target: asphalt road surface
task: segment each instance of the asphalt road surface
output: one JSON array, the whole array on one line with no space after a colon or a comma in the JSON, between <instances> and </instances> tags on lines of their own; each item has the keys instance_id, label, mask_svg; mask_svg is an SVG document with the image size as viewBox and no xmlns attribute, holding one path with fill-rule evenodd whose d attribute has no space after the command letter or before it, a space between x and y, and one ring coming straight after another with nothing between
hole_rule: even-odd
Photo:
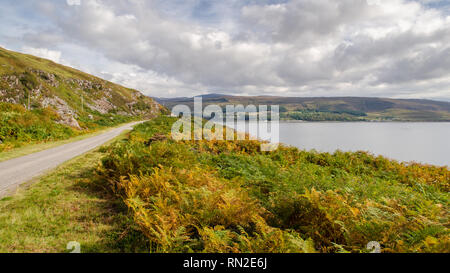
<instances>
[{"instance_id":1,"label":"asphalt road surface","mask_svg":"<svg viewBox=\"0 0 450 273\"><path fill-rule=\"evenodd\" d=\"M132 129L134 125L135 125L141 122L133 122L117 128L112 129L102 134L78 141L67 144L32 154L17 158L2 162L0 162L0 198L15 190L19 185L32 179L46 172L71 159L89 151L120 135L123 131Z\"/></svg>"}]
</instances>

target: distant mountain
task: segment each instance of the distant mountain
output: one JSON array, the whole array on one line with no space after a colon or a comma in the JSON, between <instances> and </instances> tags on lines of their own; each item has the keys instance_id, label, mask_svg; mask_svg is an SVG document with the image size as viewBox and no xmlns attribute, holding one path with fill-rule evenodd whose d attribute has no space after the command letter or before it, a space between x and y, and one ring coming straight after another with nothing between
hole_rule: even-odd
<instances>
[{"instance_id":1,"label":"distant mountain","mask_svg":"<svg viewBox=\"0 0 450 273\"><path fill-rule=\"evenodd\" d=\"M197 96L195 97L202 97L204 99L209 99L220 98L225 96L227 95L221 94L212 93L210 94L205 94Z\"/></svg>"},{"instance_id":2,"label":"distant mountain","mask_svg":"<svg viewBox=\"0 0 450 273\"><path fill-rule=\"evenodd\" d=\"M416 99L397 99L383 98L361 97L291 97L269 96L233 96L217 94L202 95L204 106L215 104L223 106L232 104L233 105L241 104L246 105L280 105L281 117L287 119L310 120L314 121L331 120L346 120L350 121L367 120L392 121L450 121L450 102ZM177 104L186 104L193 108L193 98L179 98L161 99L157 100L163 105L170 109Z\"/></svg>"},{"instance_id":3,"label":"distant mountain","mask_svg":"<svg viewBox=\"0 0 450 273\"><path fill-rule=\"evenodd\" d=\"M28 109L34 109L50 107L54 109L59 116L59 123L80 129L79 121L119 117L142 116L154 116L162 109L160 105L150 98L135 90L123 87L72 68L58 64L48 60L29 55L19 53L0 48L0 102L5 102L22 105Z\"/></svg>"}]
</instances>

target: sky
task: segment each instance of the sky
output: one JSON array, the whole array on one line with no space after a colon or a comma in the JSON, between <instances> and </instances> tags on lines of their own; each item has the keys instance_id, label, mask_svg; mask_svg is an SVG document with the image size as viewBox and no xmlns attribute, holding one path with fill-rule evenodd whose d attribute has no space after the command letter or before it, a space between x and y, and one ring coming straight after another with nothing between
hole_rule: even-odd
<instances>
[{"instance_id":1,"label":"sky","mask_svg":"<svg viewBox=\"0 0 450 273\"><path fill-rule=\"evenodd\" d=\"M154 97L175 97L214 93L238 95L307 96L356 96L450 100L450 0L229 0L1 0L0 19L0 47L47 58L137 90Z\"/></svg>"}]
</instances>

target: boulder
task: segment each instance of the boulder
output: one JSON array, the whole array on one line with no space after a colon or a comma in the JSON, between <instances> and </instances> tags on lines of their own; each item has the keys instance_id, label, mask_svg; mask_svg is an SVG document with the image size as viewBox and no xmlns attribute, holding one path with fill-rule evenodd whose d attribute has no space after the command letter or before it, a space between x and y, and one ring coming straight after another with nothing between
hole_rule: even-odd
<instances>
[{"instance_id":1,"label":"boulder","mask_svg":"<svg viewBox=\"0 0 450 273\"><path fill-rule=\"evenodd\" d=\"M67 120L67 125L78 129L82 129L81 128L78 122L73 116L69 116L69 118Z\"/></svg>"},{"instance_id":2,"label":"boulder","mask_svg":"<svg viewBox=\"0 0 450 273\"><path fill-rule=\"evenodd\" d=\"M69 115L63 115L65 116L61 116L61 119L57 122L60 124L69 126L80 130L81 128L78 122L73 116Z\"/></svg>"}]
</instances>

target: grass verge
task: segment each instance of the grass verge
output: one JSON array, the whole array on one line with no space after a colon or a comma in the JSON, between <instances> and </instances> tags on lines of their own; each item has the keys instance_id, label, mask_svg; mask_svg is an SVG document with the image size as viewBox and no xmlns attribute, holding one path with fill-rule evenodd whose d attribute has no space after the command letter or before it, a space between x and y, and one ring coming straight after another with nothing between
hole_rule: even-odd
<instances>
[{"instance_id":1,"label":"grass verge","mask_svg":"<svg viewBox=\"0 0 450 273\"><path fill-rule=\"evenodd\" d=\"M145 250L145 242L141 242L141 234L133 230L133 224L128 220L126 208L114 198L94 179L96 166L103 155L98 149L67 162L49 173L20 188L14 196L4 198L0 200L0 252L4 253L19 252L47 252L56 253L65 252L67 243L71 241L76 241L80 243L82 252L139 252ZM125 132L115 140L125 137Z\"/></svg>"},{"instance_id":2,"label":"grass verge","mask_svg":"<svg viewBox=\"0 0 450 273\"><path fill-rule=\"evenodd\" d=\"M115 126L107 128L102 129L94 132L76 136L68 139L56 141L46 142L40 143L30 144L16 148L6 151L0 152L0 162L6 161L12 159L30 154L36 153L45 150L66 144L78 141L99 135L115 128L121 127L126 124L120 124Z\"/></svg>"}]
</instances>

